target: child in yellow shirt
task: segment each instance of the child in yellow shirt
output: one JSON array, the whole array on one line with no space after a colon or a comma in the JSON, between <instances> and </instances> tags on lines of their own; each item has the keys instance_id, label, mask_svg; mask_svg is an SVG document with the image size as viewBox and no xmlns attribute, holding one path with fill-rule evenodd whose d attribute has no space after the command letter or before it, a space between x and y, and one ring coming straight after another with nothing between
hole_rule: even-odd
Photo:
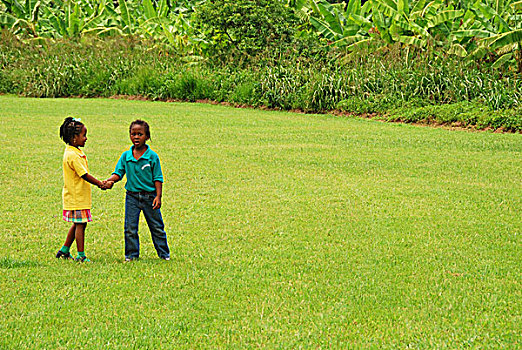
<instances>
[{"instance_id":1,"label":"child in yellow shirt","mask_svg":"<svg viewBox=\"0 0 522 350\"><path fill-rule=\"evenodd\" d=\"M102 189L107 189L107 181L101 181L89 174L87 159L80 147L84 147L87 140L87 129L80 119L67 117L64 121L60 128L60 136L67 145L63 157L63 168L64 186L62 191L63 207L63 220L72 223L63 246L56 254L56 258L60 258L71 259L70 247L76 238L77 250L78 254L75 260L79 262L89 262L90 260L85 256L84 247L84 239L87 223L92 221L91 213L90 209L92 204L90 183Z\"/></svg>"}]
</instances>

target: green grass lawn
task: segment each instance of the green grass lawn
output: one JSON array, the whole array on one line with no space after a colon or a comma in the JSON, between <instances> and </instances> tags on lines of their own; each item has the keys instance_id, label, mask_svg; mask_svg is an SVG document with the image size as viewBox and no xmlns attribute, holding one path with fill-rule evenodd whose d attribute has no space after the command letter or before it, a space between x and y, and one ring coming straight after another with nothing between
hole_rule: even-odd
<instances>
[{"instance_id":1,"label":"green grass lawn","mask_svg":"<svg viewBox=\"0 0 522 350\"><path fill-rule=\"evenodd\" d=\"M522 346L522 221L522 135L466 132L322 115L309 115L242 109L203 104L168 103L95 99L35 99L1 96L0 101L0 181L3 189L0 226L0 349L191 348L518 348ZM124 181L105 193L93 187L93 221L86 229L86 252L92 264L57 261L53 256L63 243L69 225L61 220L62 157L64 145L59 136L59 126L67 115L80 116L88 128L87 154L92 175L104 179L110 175L121 153L130 147L128 125L138 117L151 123L152 147L161 157L165 179L162 209L173 260L166 262L157 258L146 224L141 225L141 260L123 264Z\"/></svg>"}]
</instances>

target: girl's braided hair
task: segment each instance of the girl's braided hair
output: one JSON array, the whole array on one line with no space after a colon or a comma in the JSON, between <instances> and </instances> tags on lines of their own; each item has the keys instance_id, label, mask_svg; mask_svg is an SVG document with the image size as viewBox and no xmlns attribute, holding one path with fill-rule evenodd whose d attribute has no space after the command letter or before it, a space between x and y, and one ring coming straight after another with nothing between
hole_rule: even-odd
<instances>
[{"instance_id":1,"label":"girl's braided hair","mask_svg":"<svg viewBox=\"0 0 522 350\"><path fill-rule=\"evenodd\" d=\"M71 117L67 117L64 121L60 127L60 136L63 141L67 144L71 144L72 141L75 135L79 135L84 125L79 119Z\"/></svg>"}]
</instances>

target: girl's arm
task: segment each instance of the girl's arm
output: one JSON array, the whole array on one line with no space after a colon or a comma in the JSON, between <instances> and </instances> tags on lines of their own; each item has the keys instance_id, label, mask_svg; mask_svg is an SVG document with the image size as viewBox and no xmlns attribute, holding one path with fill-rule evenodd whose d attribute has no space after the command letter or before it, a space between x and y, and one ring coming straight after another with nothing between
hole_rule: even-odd
<instances>
[{"instance_id":1,"label":"girl's arm","mask_svg":"<svg viewBox=\"0 0 522 350\"><path fill-rule=\"evenodd\" d=\"M154 181L155 186L156 190L156 196L153 201L153 209L160 209L161 207L162 188L162 182L158 181Z\"/></svg>"},{"instance_id":2,"label":"girl's arm","mask_svg":"<svg viewBox=\"0 0 522 350\"><path fill-rule=\"evenodd\" d=\"M98 186L96 187L102 188L103 184L103 182L97 179L91 175L87 173L82 176L82 177L84 180L92 184Z\"/></svg>"}]
</instances>

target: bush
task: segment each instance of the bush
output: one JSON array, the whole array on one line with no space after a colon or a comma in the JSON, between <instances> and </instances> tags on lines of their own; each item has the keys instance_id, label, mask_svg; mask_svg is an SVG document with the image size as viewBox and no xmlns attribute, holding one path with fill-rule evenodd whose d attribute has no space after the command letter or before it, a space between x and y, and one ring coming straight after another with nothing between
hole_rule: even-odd
<instances>
[{"instance_id":1,"label":"bush","mask_svg":"<svg viewBox=\"0 0 522 350\"><path fill-rule=\"evenodd\" d=\"M350 96L346 99L342 100L336 105L336 109L341 111L360 114L375 113L386 113L389 109L394 108L395 105L388 96L384 95L373 95L361 96L357 95L355 96Z\"/></svg>"},{"instance_id":2,"label":"bush","mask_svg":"<svg viewBox=\"0 0 522 350\"><path fill-rule=\"evenodd\" d=\"M259 89L259 85L254 82L246 82L238 84L229 96L229 100L235 103L253 106L257 105L256 96L256 89Z\"/></svg>"},{"instance_id":3,"label":"bush","mask_svg":"<svg viewBox=\"0 0 522 350\"><path fill-rule=\"evenodd\" d=\"M140 67L134 74L130 74L121 80L115 83L113 90L116 94L131 95L138 95L148 97L152 99L158 99L160 89L163 84L163 78L155 69L148 67Z\"/></svg>"},{"instance_id":4,"label":"bush","mask_svg":"<svg viewBox=\"0 0 522 350\"><path fill-rule=\"evenodd\" d=\"M287 110L298 109L308 112L326 112L334 109L354 113L376 113L387 115L389 119L407 122L418 122L474 125L480 128L501 128L519 132L522 91L521 79L516 77L500 77L487 70L451 58L432 60L418 55L409 62L402 60L400 51L387 53L367 54L363 51L352 60L345 61L343 66L324 61L292 56L258 56L259 60L243 67L232 62L224 65L208 61L188 64L180 57L161 46L125 38L77 43L63 42L49 43L44 47L35 43L22 43L5 36L0 38L0 93L14 93L26 96L44 97L133 95L162 100L172 99L194 101L202 99Z\"/></svg>"},{"instance_id":5,"label":"bush","mask_svg":"<svg viewBox=\"0 0 522 350\"><path fill-rule=\"evenodd\" d=\"M433 124L443 124L465 126L474 126L480 129L484 129L488 128L497 129L501 128L507 131L517 132L522 130L522 108L493 110L492 108L477 101L463 102L453 104L441 105L432 105L423 107L398 109L391 112L387 119L391 121L400 121L410 123L415 122Z\"/></svg>"},{"instance_id":6,"label":"bush","mask_svg":"<svg viewBox=\"0 0 522 350\"><path fill-rule=\"evenodd\" d=\"M170 98L189 101L193 102L200 99L204 99L208 98L212 91L212 85L211 81L194 71L186 70L180 71L182 72L167 75L163 89L163 95Z\"/></svg>"},{"instance_id":7,"label":"bush","mask_svg":"<svg viewBox=\"0 0 522 350\"><path fill-rule=\"evenodd\" d=\"M287 45L291 40L297 21L292 10L279 1L267 0L238 0L232 1L222 0L206 1L196 8L195 26L208 38L208 42L215 44L212 50L225 54L232 50L242 54L253 55L267 47L272 48Z\"/></svg>"}]
</instances>

